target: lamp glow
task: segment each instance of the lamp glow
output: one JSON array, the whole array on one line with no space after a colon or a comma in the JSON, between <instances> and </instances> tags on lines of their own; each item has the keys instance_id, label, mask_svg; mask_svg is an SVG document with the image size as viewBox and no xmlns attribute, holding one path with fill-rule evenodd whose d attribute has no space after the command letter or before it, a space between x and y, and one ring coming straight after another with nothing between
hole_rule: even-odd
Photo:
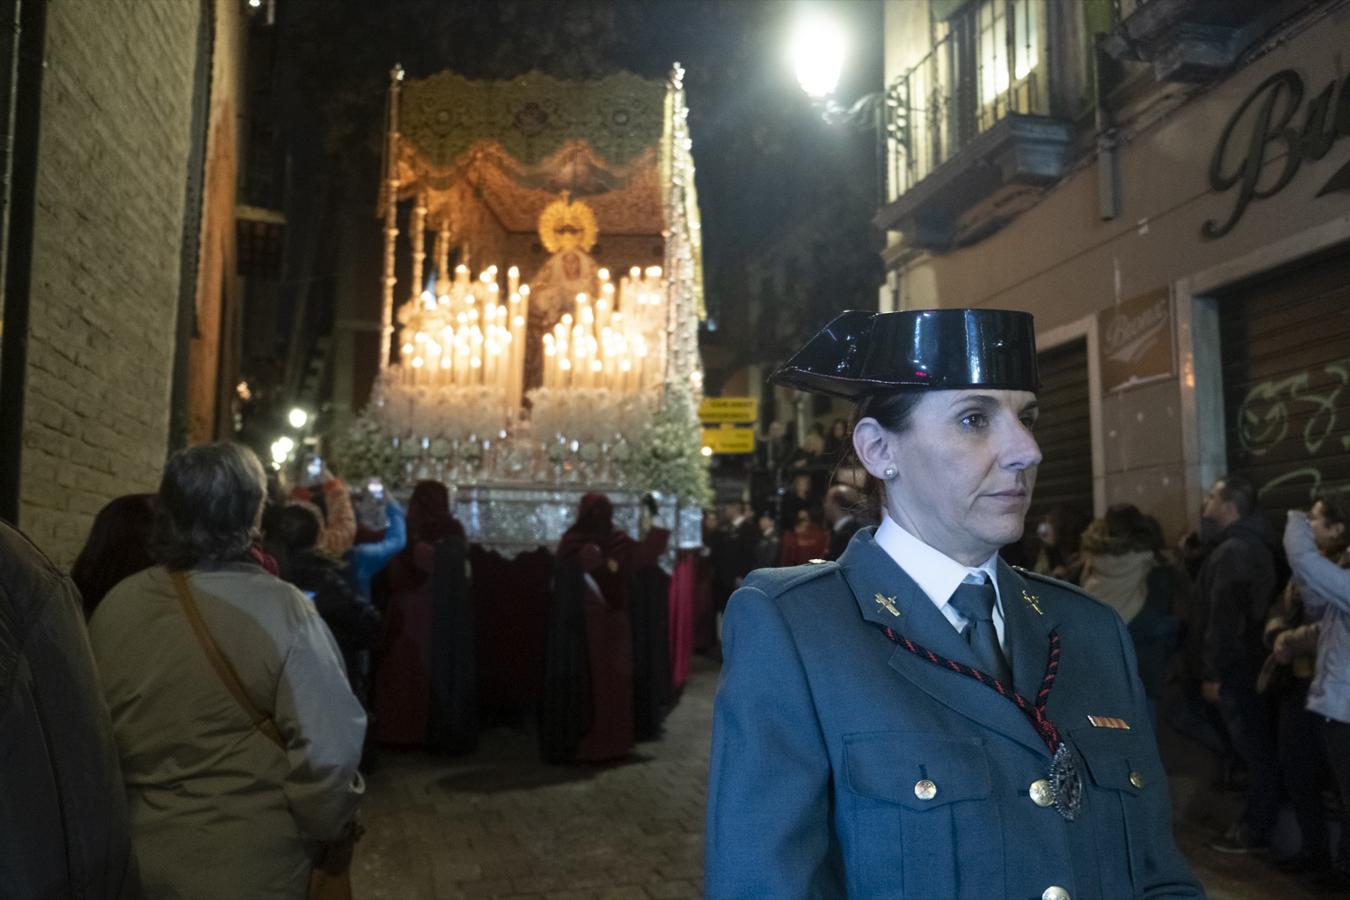
<instances>
[{"instance_id":1,"label":"lamp glow","mask_svg":"<svg viewBox=\"0 0 1350 900\"><path fill-rule=\"evenodd\" d=\"M803 17L796 25L789 47L789 51L799 85L811 98L822 98L832 93L839 81L847 48L847 42L843 32L835 21L819 15Z\"/></svg>"},{"instance_id":2,"label":"lamp glow","mask_svg":"<svg viewBox=\"0 0 1350 900\"><path fill-rule=\"evenodd\" d=\"M304 427L308 421L309 417L307 412L303 409L297 407L291 409L288 415L288 421L293 428L299 429Z\"/></svg>"},{"instance_id":3,"label":"lamp glow","mask_svg":"<svg viewBox=\"0 0 1350 900\"><path fill-rule=\"evenodd\" d=\"M294 441L290 438L286 436L282 436L272 443L270 447L271 456L274 463L278 466L286 461L289 457L295 446Z\"/></svg>"}]
</instances>

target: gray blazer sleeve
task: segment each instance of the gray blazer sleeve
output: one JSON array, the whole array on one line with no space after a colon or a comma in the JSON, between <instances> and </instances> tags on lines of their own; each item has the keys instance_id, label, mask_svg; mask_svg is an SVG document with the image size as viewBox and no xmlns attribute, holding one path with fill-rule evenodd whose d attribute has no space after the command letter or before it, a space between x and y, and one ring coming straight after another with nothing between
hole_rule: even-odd
<instances>
[{"instance_id":1,"label":"gray blazer sleeve","mask_svg":"<svg viewBox=\"0 0 1350 900\"><path fill-rule=\"evenodd\" d=\"M313 841L335 840L354 815L365 788L358 769L366 727L365 712L351 691L336 645L317 612L307 617L289 646L277 686L274 717L284 738L290 770L283 786L291 811L302 834Z\"/></svg>"},{"instance_id":2,"label":"gray blazer sleeve","mask_svg":"<svg viewBox=\"0 0 1350 900\"><path fill-rule=\"evenodd\" d=\"M1304 604L1310 610L1319 610L1329 605L1350 613L1350 569L1341 568L1318 552L1309 522L1301 512L1290 510L1283 539L1288 560L1295 577L1302 587Z\"/></svg>"}]
</instances>

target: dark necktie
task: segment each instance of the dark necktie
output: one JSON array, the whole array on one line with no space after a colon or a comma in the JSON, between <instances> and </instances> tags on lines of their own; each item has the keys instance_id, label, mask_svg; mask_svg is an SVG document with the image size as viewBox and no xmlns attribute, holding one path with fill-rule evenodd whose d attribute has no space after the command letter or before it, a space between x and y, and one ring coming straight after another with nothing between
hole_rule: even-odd
<instances>
[{"instance_id":1,"label":"dark necktie","mask_svg":"<svg viewBox=\"0 0 1350 900\"><path fill-rule=\"evenodd\" d=\"M961 583L948 601L969 622L962 633L971 647L981 670L1003 682L1005 686L1012 687L1011 676L999 642L993 619L996 594L994 586L987 580L979 584Z\"/></svg>"}]
</instances>

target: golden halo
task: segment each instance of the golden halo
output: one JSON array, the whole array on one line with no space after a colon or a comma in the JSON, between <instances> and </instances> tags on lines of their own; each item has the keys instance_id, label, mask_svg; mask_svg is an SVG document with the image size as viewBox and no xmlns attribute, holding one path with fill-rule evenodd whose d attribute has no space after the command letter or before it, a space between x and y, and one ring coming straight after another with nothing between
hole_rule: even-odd
<instances>
[{"instance_id":1,"label":"golden halo","mask_svg":"<svg viewBox=\"0 0 1350 900\"><path fill-rule=\"evenodd\" d=\"M572 201L565 192L561 198L550 203L539 216L538 231L542 244L550 254L578 247L587 253L595 245L598 234L596 218L591 208L582 201Z\"/></svg>"}]
</instances>

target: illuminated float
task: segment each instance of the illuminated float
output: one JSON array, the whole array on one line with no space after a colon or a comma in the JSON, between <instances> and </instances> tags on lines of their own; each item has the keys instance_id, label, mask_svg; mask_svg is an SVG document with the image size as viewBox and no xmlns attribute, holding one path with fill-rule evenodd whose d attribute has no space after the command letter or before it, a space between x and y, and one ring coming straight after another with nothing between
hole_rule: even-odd
<instances>
[{"instance_id":1,"label":"illuminated float","mask_svg":"<svg viewBox=\"0 0 1350 900\"><path fill-rule=\"evenodd\" d=\"M535 73L500 82L468 80L447 71L415 82L391 72L381 204L385 236L379 369L368 405L333 448L350 476L381 476L397 490L425 477L453 485L457 514L475 542L507 553L554 544L573 517L582 492L604 489L616 504L616 525L636 528L640 495L660 491L662 513L683 547L700 543L698 507L708 495L696 413L703 380L696 333L703 314L700 231L681 67L663 81L619 74L595 81L568 82Z\"/></svg>"}]
</instances>

